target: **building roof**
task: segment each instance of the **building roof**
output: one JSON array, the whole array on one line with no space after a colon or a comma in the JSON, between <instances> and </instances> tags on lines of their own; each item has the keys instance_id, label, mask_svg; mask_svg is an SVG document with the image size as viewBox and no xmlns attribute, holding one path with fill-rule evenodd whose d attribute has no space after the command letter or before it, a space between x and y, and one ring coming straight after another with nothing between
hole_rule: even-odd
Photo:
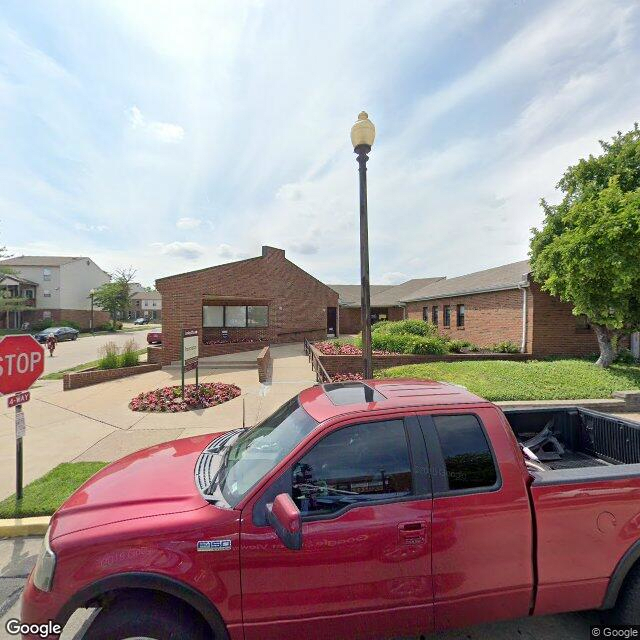
<instances>
[{"instance_id":1,"label":"building roof","mask_svg":"<svg viewBox=\"0 0 640 640\"><path fill-rule=\"evenodd\" d=\"M10 280L26 285L38 287L38 284L25 278L19 276L14 274L4 274L0 273L0 284L6 280Z\"/></svg>"},{"instance_id":2,"label":"building roof","mask_svg":"<svg viewBox=\"0 0 640 640\"><path fill-rule=\"evenodd\" d=\"M422 278L412 279L397 285L370 285L371 301L371 307L378 307L401 306L403 299L430 284L442 280L441 276L431 278ZM360 285L335 285L328 285L339 294L339 305L347 307L360 307L361 303L361 289Z\"/></svg>"},{"instance_id":3,"label":"building roof","mask_svg":"<svg viewBox=\"0 0 640 640\"><path fill-rule=\"evenodd\" d=\"M424 287L405 297L402 302L432 299L511 289L515 289L526 279L526 275L530 273L530 264L528 260L517 262L449 279L444 279Z\"/></svg>"},{"instance_id":4,"label":"building roof","mask_svg":"<svg viewBox=\"0 0 640 640\"><path fill-rule=\"evenodd\" d=\"M76 260L89 259L91 258L79 256L74 257L68 256L17 256L0 260L0 265L13 266L41 266L45 267L50 266L60 266Z\"/></svg>"},{"instance_id":5,"label":"building roof","mask_svg":"<svg viewBox=\"0 0 640 640\"><path fill-rule=\"evenodd\" d=\"M158 291L154 290L150 291L144 290L142 291L138 291L134 292L131 296L132 299L149 300L161 300L161 295Z\"/></svg>"},{"instance_id":6,"label":"building roof","mask_svg":"<svg viewBox=\"0 0 640 640\"><path fill-rule=\"evenodd\" d=\"M348 306L359 307L361 303L361 289L360 285L330 284L329 287L338 293L339 297L339 304L342 306ZM371 296L373 296L384 291L393 285L370 285Z\"/></svg>"}]
</instances>

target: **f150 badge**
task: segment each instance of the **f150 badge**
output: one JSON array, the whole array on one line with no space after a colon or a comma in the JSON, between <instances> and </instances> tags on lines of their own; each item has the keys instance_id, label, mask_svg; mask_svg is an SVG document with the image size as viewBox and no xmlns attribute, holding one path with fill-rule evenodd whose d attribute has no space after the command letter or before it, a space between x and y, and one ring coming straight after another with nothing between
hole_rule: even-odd
<instances>
[{"instance_id":1,"label":"f150 badge","mask_svg":"<svg viewBox=\"0 0 640 640\"><path fill-rule=\"evenodd\" d=\"M221 540L206 540L197 542L197 551L201 552L230 551L232 547L232 541L229 539L223 539Z\"/></svg>"}]
</instances>

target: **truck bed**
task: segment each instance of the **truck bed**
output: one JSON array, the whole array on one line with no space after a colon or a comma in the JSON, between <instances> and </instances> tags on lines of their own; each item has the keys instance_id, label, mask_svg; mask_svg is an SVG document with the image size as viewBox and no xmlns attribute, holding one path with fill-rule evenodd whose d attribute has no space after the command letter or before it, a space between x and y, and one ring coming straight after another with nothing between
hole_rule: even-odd
<instances>
[{"instance_id":1,"label":"truck bed","mask_svg":"<svg viewBox=\"0 0 640 640\"><path fill-rule=\"evenodd\" d=\"M539 458L539 462L533 462L531 466L538 472L556 471L585 468L599 468L640 463L640 424L630 420L626 420L595 411L574 407L570 408L530 409L508 410L504 412L511 427L519 443L523 446L534 443L529 449Z\"/></svg>"}]
</instances>

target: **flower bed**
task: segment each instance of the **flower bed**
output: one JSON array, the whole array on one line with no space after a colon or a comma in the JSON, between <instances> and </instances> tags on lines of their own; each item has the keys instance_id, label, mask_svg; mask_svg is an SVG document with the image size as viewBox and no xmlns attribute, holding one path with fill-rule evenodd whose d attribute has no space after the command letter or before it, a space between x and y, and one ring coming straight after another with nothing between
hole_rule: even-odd
<instances>
[{"instance_id":1,"label":"flower bed","mask_svg":"<svg viewBox=\"0 0 640 640\"><path fill-rule=\"evenodd\" d=\"M336 344L335 342L327 341L322 341L320 342L313 343L313 346L324 355L362 355L362 349L351 344ZM391 352L379 350L375 350L372 352L376 355L391 355Z\"/></svg>"},{"instance_id":2,"label":"flower bed","mask_svg":"<svg viewBox=\"0 0 640 640\"><path fill-rule=\"evenodd\" d=\"M364 379L362 374L358 373L338 373L332 377L331 382L342 382L355 381L359 381Z\"/></svg>"},{"instance_id":3,"label":"flower bed","mask_svg":"<svg viewBox=\"0 0 640 640\"><path fill-rule=\"evenodd\" d=\"M231 339L210 338L204 337L203 340L203 344L208 345L230 344L253 343L261 343L265 342L265 341L255 337L239 337Z\"/></svg>"},{"instance_id":4,"label":"flower bed","mask_svg":"<svg viewBox=\"0 0 640 640\"><path fill-rule=\"evenodd\" d=\"M134 411L167 412L181 412L190 410L207 408L224 403L240 395L242 391L236 385L219 383L202 383L196 388L195 384L185 385L184 400L182 396L182 387L178 385L161 388L139 394L130 401L129 408Z\"/></svg>"}]
</instances>

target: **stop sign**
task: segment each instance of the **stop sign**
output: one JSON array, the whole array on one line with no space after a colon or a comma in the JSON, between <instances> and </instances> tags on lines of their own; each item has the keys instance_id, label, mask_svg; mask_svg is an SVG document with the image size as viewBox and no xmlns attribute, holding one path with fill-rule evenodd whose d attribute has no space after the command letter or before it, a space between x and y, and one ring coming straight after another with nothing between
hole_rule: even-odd
<instances>
[{"instance_id":1,"label":"stop sign","mask_svg":"<svg viewBox=\"0 0 640 640\"><path fill-rule=\"evenodd\" d=\"M27 390L44 371L44 348L30 335L11 335L0 339L0 393L5 394Z\"/></svg>"}]
</instances>

